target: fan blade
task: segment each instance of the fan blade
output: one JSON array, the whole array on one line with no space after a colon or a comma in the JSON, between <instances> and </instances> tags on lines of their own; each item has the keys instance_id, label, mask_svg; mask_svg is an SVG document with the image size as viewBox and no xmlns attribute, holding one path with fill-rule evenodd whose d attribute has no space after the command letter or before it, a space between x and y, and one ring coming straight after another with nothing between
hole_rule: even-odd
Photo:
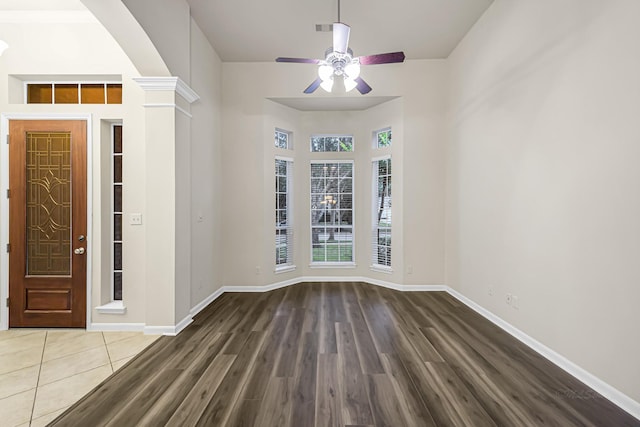
<instances>
[{"instance_id":1,"label":"fan blade","mask_svg":"<svg viewBox=\"0 0 640 427\"><path fill-rule=\"evenodd\" d=\"M404 61L405 57L404 52L400 51L401 52L396 52L380 54L359 57L360 65L370 65L392 63L399 63Z\"/></svg>"},{"instance_id":2,"label":"fan blade","mask_svg":"<svg viewBox=\"0 0 640 427\"><path fill-rule=\"evenodd\" d=\"M315 81L310 84L304 91L304 93L309 94L313 93L320 85L322 82L322 80L318 77Z\"/></svg>"},{"instance_id":3,"label":"fan blade","mask_svg":"<svg viewBox=\"0 0 640 427\"><path fill-rule=\"evenodd\" d=\"M277 59L276 57L276 62L295 63L302 63L317 64L321 61L318 59L300 58L278 57Z\"/></svg>"},{"instance_id":4,"label":"fan blade","mask_svg":"<svg viewBox=\"0 0 640 427\"><path fill-rule=\"evenodd\" d=\"M356 88L363 95L368 93L373 89L360 77L358 77L353 80L357 83Z\"/></svg>"},{"instance_id":5,"label":"fan blade","mask_svg":"<svg viewBox=\"0 0 640 427\"><path fill-rule=\"evenodd\" d=\"M333 24L333 51L344 54L347 52L349 38L350 32L350 27L347 25L339 22Z\"/></svg>"}]
</instances>

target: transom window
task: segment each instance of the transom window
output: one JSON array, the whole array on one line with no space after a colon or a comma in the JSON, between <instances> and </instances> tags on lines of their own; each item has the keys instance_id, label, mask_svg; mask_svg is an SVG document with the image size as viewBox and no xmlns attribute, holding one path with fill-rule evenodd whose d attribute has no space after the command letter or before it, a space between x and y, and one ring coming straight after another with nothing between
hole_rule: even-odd
<instances>
[{"instance_id":1,"label":"transom window","mask_svg":"<svg viewBox=\"0 0 640 427\"><path fill-rule=\"evenodd\" d=\"M379 130L374 132L374 146L377 148L383 148L391 146L392 138L392 133L390 127L385 129Z\"/></svg>"},{"instance_id":2,"label":"transom window","mask_svg":"<svg viewBox=\"0 0 640 427\"><path fill-rule=\"evenodd\" d=\"M48 82L44 83L26 83L26 103L31 104L122 104L122 83L116 83L90 82L85 83L55 82Z\"/></svg>"},{"instance_id":3,"label":"transom window","mask_svg":"<svg viewBox=\"0 0 640 427\"><path fill-rule=\"evenodd\" d=\"M275 137L274 139L276 148L287 149L292 149L291 132L275 128Z\"/></svg>"},{"instance_id":4,"label":"transom window","mask_svg":"<svg viewBox=\"0 0 640 427\"><path fill-rule=\"evenodd\" d=\"M347 135L313 135L310 140L312 152L352 152L354 147L353 144L353 136Z\"/></svg>"},{"instance_id":5,"label":"transom window","mask_svg":"<svg viewBox=\"0 0 640 427\"><path fill-rule=\"evenodd\" d=\"M312 251L311 257L312 263L353 263L354 234L353 229L353 161L313 161L311 165L310 199L311 205L311 229Z\"/></svg>"}]
</instances>

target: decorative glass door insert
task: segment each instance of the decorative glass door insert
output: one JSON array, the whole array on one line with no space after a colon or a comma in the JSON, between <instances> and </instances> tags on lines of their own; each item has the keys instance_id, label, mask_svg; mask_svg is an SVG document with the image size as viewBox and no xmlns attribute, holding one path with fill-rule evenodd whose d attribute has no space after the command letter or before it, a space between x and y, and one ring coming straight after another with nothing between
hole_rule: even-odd
<instances>
[{"instance_id":1,"label":"decorative glass door insert","mask_svg":"<svg viewBox=\"0 0 640 427\"><path fill-rule=\"evenodd\" d=\"M27 243L26 276L71 276L71 248L71 132L26 132L26 237Z\"/></svg>"}]
</instances>

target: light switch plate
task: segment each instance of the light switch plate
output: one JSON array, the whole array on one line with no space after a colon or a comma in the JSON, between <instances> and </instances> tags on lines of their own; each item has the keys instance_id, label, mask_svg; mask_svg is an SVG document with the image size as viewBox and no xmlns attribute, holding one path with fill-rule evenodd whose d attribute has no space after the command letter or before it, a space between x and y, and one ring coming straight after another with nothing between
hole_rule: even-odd
<instances>
[{"instance_id":1,"label":"light switch plate","mask_svg":"<svg viewBox=\"0 0 640 427\"><path fill-rule=\"evenodd\" d=\"M130 224L133 225L141 225L142 223L142 214L140 213L134 213L130 214Z\"/></svg>"}]
</instances>

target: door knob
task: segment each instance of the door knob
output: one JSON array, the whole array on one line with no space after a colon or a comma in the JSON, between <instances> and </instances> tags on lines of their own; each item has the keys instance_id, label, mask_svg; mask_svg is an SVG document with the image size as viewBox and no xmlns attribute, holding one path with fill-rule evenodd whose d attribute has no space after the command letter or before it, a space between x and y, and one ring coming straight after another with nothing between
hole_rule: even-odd
<instances>
[{"instance_id":1,"label":"door knob","mask_svg":"<svg viewBox=\"0 0 640 427\"><path fill-rule=\"evenodd\" d=\"M74 250L74 252L75 254L80 255L85 253L85 248L81 247Z\"/></svg>"}]
</instances>

